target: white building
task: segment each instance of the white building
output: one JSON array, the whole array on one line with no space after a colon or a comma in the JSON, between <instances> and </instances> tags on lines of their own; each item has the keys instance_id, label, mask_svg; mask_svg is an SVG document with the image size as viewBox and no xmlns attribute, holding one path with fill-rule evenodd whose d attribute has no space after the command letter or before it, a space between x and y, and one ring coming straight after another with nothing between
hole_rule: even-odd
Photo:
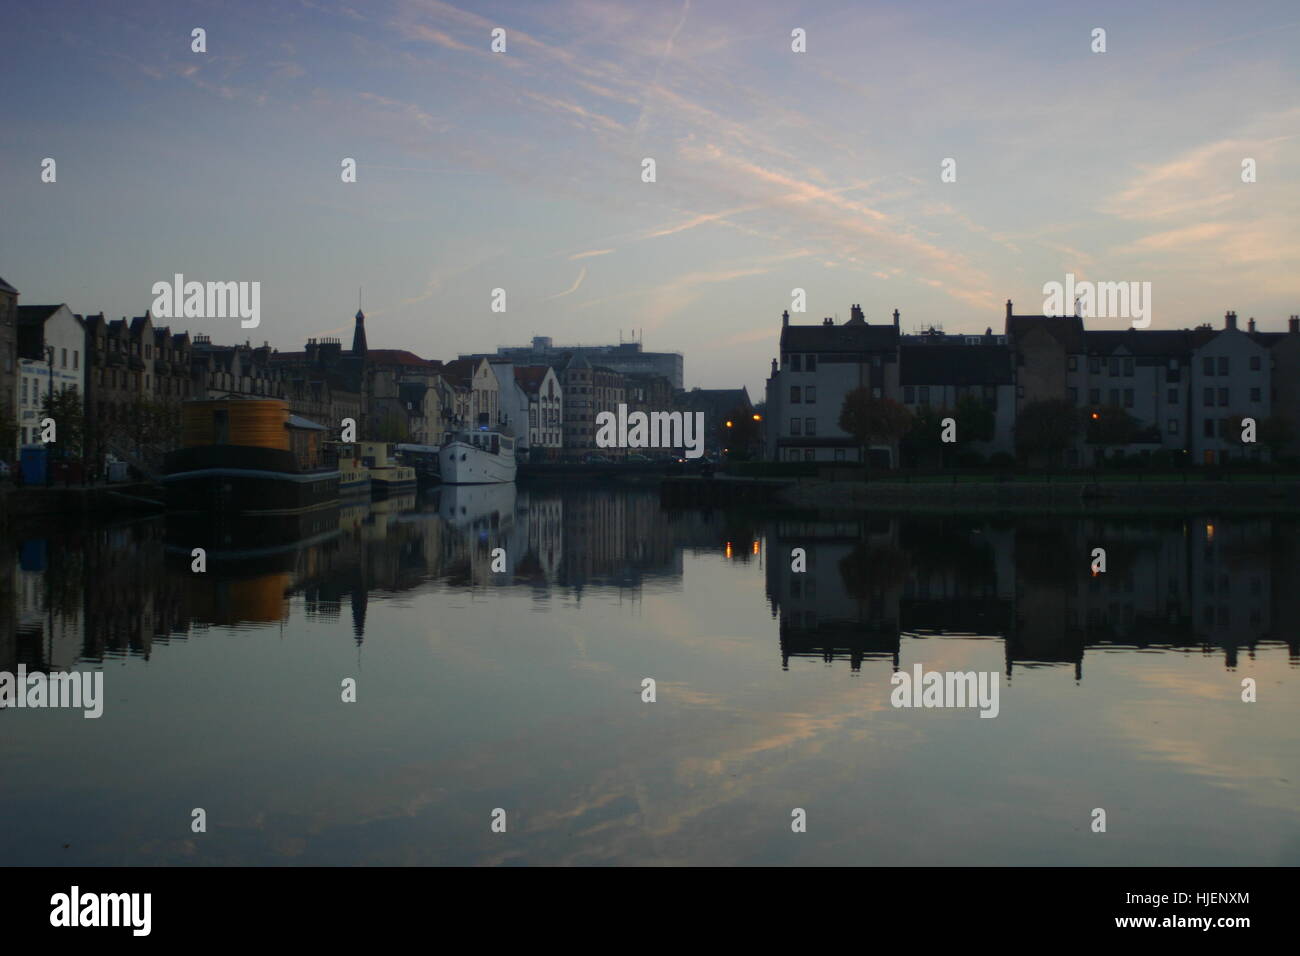
<instances>
[{"instance_id":1,"label":"white building","mask_svg":"<svg viewBox=\"0 0 1300 956\"><path fill-rule=\"evenodd\" d=\"M52 388L58 393L74 387L82 399L84 409L85 383L85 330L81 318L71 312L66 304L18 306L18 347L17 418L19 447L40 443L41 408Z\"/></svg>"},{"instance_id":2,"label":"white building","mask_svg":"<svg viewBox=\"0 0 1300 956\"><path fill-rule=\"evenodd\" d=\"M516 386L527 402L528 444L534 460L552 460L559 457L563 446L563 390L553 368L549 366L529 366L514 368Z\"/></svg>"}]
</instances>

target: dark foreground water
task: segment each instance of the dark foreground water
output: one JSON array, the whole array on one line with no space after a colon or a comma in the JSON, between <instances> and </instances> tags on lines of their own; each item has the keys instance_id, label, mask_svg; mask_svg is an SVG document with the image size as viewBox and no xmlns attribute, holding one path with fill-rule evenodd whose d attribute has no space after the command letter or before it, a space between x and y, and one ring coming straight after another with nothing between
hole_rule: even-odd
<instances>
[{"instance_id":1,"label":"dark foreground water","mask_svg":"<svg viewBox=\"0 0 1300 956\"><path fill-rule=\"evenodd\" d=\"M1201 517L1145 522L859 518L833 520L661 510L654 492L500 487L457 490L352 509L294 528L265 527L222 535L153 521L5 541L0 576L0 668L103 670L106 702L99 720L71 710L0 709L0 864L1300 864L1300 530L1292 522ZM893 708L891 673L923 669L997 672L999 713L989 720L972 708ZM195 541L209 545L207 573L189 570ZM1092 548L1107 549L1107 573L1089 573ZM807 572L791 573L791 549L806 550ZM1258 702L1242 702L1242 679L1256 680ZM191 832L193 809L206 811L207 832ZM341 701L344 679L356 679L356 702ZM642 701L643 678L655 679L657 701ZM792 832L794 809L806 811L806 832ZM1106 833L1093 832L1094 809L1106 811ZM495 809L505 810L506 833L492 832Z\"/></svg>"}]
</instances>

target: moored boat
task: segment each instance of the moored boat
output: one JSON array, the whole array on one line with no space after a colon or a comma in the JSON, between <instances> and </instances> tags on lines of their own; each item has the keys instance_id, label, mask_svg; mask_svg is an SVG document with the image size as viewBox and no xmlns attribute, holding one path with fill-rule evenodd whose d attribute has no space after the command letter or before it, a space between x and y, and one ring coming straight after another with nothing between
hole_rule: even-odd
<instances>
[{"instance_id":1,"label":"moored boat","mask_svg":"<svg viewBox=\"0 0 1300 956\"><path fill-rule=\"evenodd\" d=\"M294 514L333 505L338 501L339 471L324 462L325 427L292 414L283 399L228 399L188 401L183 406L182 448L168 455L162 476L168 511L196 514L256 516Z\"/></svg>"},{"instance_id":2,"label":"moored boat","mask_svg":"<svg viewBox=\"0 0 1300 956\"><path fill-rule=\"evenodd\" d=\"M417 486L417 476L414 468L400 463L395 459L392 444L385 442L366 441L358 443L361 461L367 468L370 475L372 495L381 498L415 490Z\"/></svg>"},{"instance_id":3,"label":"moored boat","mask_svg":"<svg viewBox=\"0 0 1300 956\"><path fill-rule=\"evenodd\" d=\"M439 454L439 469L443 484L485 484L514 482L516 477L515 438L505 430L495 431L483 429L448 433Z\"/></svg>"}]
</instances>

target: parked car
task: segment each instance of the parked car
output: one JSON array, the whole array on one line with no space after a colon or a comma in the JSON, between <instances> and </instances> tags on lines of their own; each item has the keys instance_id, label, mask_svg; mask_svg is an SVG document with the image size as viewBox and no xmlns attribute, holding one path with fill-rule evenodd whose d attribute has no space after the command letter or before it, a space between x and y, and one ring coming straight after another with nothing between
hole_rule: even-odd
<instances>
[{"instance_id":1,"label":"parked car","mask_svg":"<svg viewBox=\"0 0 1300 956\"><path fill-rule=\"evenodd\" d=\"M644 464L648 463L652 463L652 459L642 454L633 453L626 456L626 461L630 463L640 463Z\"/></svg>"}]
</instances>

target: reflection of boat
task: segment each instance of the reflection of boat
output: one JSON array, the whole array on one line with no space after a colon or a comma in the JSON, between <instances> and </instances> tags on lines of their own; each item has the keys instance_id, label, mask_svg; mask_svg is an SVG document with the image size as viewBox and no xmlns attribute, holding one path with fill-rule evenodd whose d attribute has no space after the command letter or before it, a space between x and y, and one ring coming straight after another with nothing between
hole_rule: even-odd
<instances>
[{"instance_id":1,"label":"reflection of boat","mask_svg":"<svg viewBox=\"0 0 1300 956\"><path fill-rule=\"evenodd\" d=\"M339 472L323 463L324 426L290 414L286 401L275 399L227 399L184 402L182 448L168 455L162 477L169 511L230 515L275 515L292 514L334 504L338 498Z\"/></svg>"},{"instance_id":2,"label":"reflection of boat","mask_svg":"<svg viewBox=\"0 0 1300 956\"><path fill-rule=\"evenodd\" d=\"M340 476L339 483L339 494L343 496L355 494L369 496L371 492L371 474L358 453L358 446L352 443L332 442L327 444L337 459L337 464Z\"/></svg>"},{"instance_id":3,"label":"reflection of boat","mask_svg":"<svg viewBox=\"0 0 1300 956\"><path fill-rule=\"evenodd\" d=\"M453 528L496 528L513 525L516 499L516 489L514 483L504 484L499 483L487 485L444 485L439 492L439 516Z\"/></svg>"},{"instance_id":4,"label":"reflection of boat","mask_svg":"<svg viewBox=\"0 0 1300 956\"><path fill-rule=\"evenodd\" d=\"M439 457L441 481L445 484L481 484L514 482L516 475L515 438L504 431L484 430L449 433L440 451Z\"/></svg>"},{"instance_id":5,"label":"reflection of boat","mask_svg":"<svg viewBox=\"0 0 1300 956\"><path fill-rule=\"evenodd\" d=\"M372 492L375 497L384 497L406 491L413 491L417 485L416 473L413 468L398 463L393 456L393 449L391 443L367 441L359 443L361 461L369 470Z\"/></svg>"}]
</instances>

